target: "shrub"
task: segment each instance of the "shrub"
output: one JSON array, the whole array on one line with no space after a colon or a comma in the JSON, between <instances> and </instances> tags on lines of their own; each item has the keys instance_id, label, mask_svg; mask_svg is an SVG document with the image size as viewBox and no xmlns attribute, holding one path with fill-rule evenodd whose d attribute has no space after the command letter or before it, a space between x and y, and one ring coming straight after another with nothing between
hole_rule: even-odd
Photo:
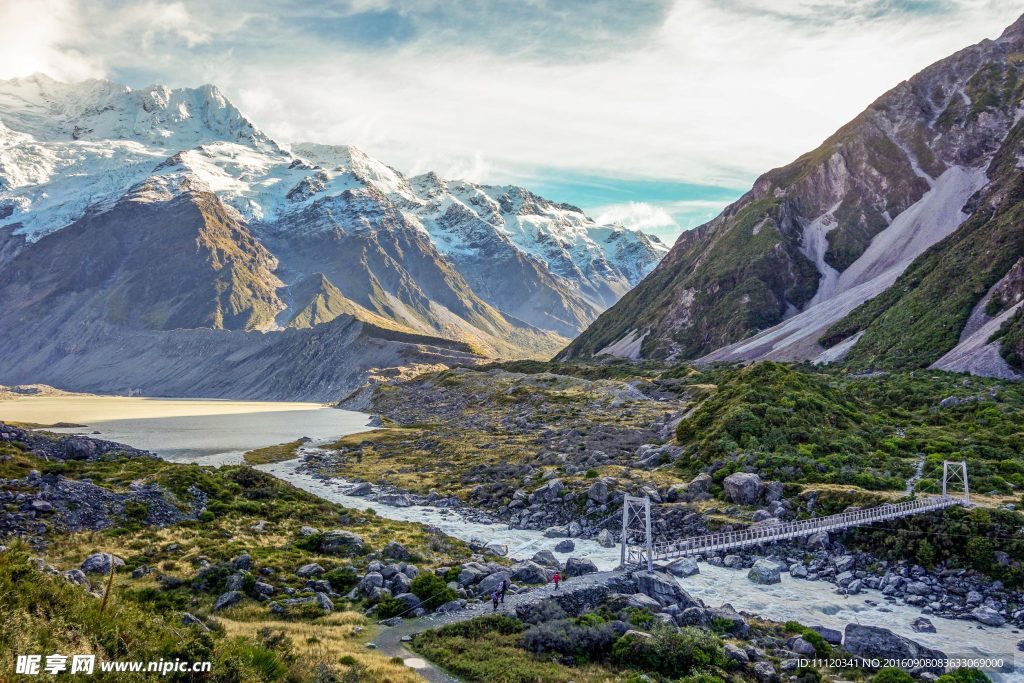
<instances>
[{"instance_id":1,"label":"shrub","mask_svg":"<svg viewBox=\"0 0 1024 683\"><path fill-rule=\"evenodd\" d=\"M914 679L910 674L903 670L898 668L887 668L879 670L872 680L873 683L914 683Z\"/></svg>"},{"instance_id":2,"label":"shrub","mask_svg":"<svg viewBox=\"0 0 1024 683\"><path fill-rule=\"evenodd\" d=\"M207 509L200 512L197 518L200 522L206 523L213 522L216 518L215 514L211 511Z\"/></svg>"},{"instance_id":3,"label":"shrub","mask_svg":"<svg viewBox=\"0 0 1024 683\"><path fill-rule=\"evenodd\" d=\"M593 478L597 478L599 476L599 472L595 469L588 469L585 473L585 477L589 479Z\"/></svg>"},{"instance_id":4,"label":"shrub","mask_svg":"<svg viewBox=\"0 0 1024 683\"><path fill-rule=\"evenodd\" d=\"M569 655L585 659L596 659L605 654L616 640L626 631L626 626L621 622L607 622L592 624L575 623L571 620L562 619L535 625L524 632L522 642L524 648L534 653L556 652L563 655Z\"/></svg>"},{"instance_id":5,"label":"shrub","mask_svg":"<svg viewBox=\"0 0 1024 683\"><path fill-rule=\"evenodd\" d=\"M322 578L329 582L334 591L340 594L348 593L356 584L359 580L358 576L352 568L348 566L332 569L325 573Z\"/></svg>"},{"instance_id":6,"label":"shrub","mask_svg":"<svg viewBox=\"0 0 1024 683\"><path fill-rule=\"evenodd\" d=\"M659 629L651 635L627 634L616 640L612 648L613 661L626 668L638 668L672 678L676 678L692 673L694 668L702 668L712 665L724 665L725 659L720 640L710 632L691 627L686 627L677 631L670 629Z\"/></svg>"},{"instance_id":7,"label":"shrub","mask_svg":"<svg viewBox=\"0 0 1024 683\"><path fill-rule=\"evenodd\" d=\"M443 604L455 600L458 596L456 592L448 586L444 579L430 572L421 572L410 582L410 591L423 602L423 606L429 609L435 609Z\"/></svg>"},{"instance_id":8,"label":"shrub","mask_svg":"<svg viewBox=\"0 0 1024 683\"><path fill-rule=\"evenodd\" d=\"M979 670L974 668L963 668L957 669L938 678L936 683L991 683L991 679L986 674Z\"/></svg>"},{"instance_id":9,"label":"shrub","mask_svg":"<svg viewBox=\"0 0 1024 683\"><path fill-rule=\"evenodd\" d=\"M409 610L409 605L403 601L390 596L384 596L378 601L376 614L379 619L386 619L402 615Z\"/></svg>"}]
</instances>

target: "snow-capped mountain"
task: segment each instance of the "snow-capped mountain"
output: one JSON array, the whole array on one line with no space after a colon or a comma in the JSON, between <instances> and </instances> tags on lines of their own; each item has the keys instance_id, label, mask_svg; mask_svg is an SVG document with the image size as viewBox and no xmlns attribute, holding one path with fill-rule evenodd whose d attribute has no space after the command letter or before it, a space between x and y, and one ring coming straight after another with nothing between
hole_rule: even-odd
<instances>
[{"instance_id":1,"label":"snow-capped mountain","mask_svg":"<svg viewBox=\"0 0 1024 683\"><path fill-rule=\"evenodd\" d=\"M560 355L564 358L601 354L721 361L747 361L761 358L845 363L854 369L931 367L1011 378L1024 378L1024 193L1024 20L1022 16L995 40L985 40L945 58L891 89L817 148L759 178L751 190L712 221L683 235L652 274L597 320Z\"/></svg>"},{"instance_id":2,"label":"snow-capped mountain","mask_svg":"<svg viewBox=\"0 0 1024 683\"><path fill-rule=\"evenodd\" d=\"M0 342L10 341L15 352L33 338L16 375L71 386L59 376L31 374L59 365L60 352L39 347L41 337L63 338L74 326L101 326L115 337L119 330L314 330L340 317L395 335L453 340L484 356L510 357L551 354L648 273L668 249L654 238L614 225L597 225L574 206L556 204L515 186L495 187L442 179L431 173L411 179L353 147L306 143L285 147L266 136L213 86L173 90L157 85L137 90L101 80L69 84L37 76L0 82L0 303L9 313L0 325Z\"/></svg>"}]
</instances>

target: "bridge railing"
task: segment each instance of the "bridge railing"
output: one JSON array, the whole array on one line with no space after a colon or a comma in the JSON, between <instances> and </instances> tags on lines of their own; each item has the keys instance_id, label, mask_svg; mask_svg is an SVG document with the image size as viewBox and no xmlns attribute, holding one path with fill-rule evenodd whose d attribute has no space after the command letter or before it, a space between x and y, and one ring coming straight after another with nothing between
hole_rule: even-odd
<instances>
[{"instance_id":1,"label":"bridge railing","mask_svg":"<svg viewBox=\"0 0 1024 683\"><path fill-rule=\"evenodd\" d=\"M652 544L650 560L671 559L749 546L774 541L807 536L817 532L848 528L878 521L912 515L966 503L964 499L946 495L925 498L893 504L889 503L875 507L845 512L825 517L718 533ZM646 547L630 546L627 550L627 562L631 564L645 564L648 560Z\"/></svg>"}]
</instances>

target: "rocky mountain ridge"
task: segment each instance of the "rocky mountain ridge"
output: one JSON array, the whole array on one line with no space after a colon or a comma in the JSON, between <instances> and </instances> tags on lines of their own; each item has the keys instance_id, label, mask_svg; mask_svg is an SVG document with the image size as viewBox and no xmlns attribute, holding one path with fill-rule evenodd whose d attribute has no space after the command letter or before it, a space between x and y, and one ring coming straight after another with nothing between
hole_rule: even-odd
<instances>
[{"instance_id":1,"label":"rocky mountain ridge","mask_svg":"<svg viewBox=\"0 0 1024 683\"><path fill-rule=\"evenodd\" d=\"M743 361L765 358L849 363L857 367L939 367L1007 377L1021 376L1019 356L992 338L992 326L1009 325L1000 335L1012 341L1019 339L1019 317L994 323L996 308L983 304L972 325L975 331L987 325L985 338L960 339L972 311L1024 254L1019 218L1021 135L1020 115L1024 86L1024 16L998 37L961 50L893 88L813 151L760 177L750 191L711 222L683 235L652 273L561 353L561 359L606 354L630 357ZM1014 315L1019 296L999 300L999 312Z\"/></svg>"},{"instance_id":2,"label":"rocky mountain ridge","mask_svg":"<svg viewBox=\"0 0 1024 683\"><path fill-rule=\"evenodd\" d=\"M201 369L202 378L217 373L235 380L201 382L217 396L230 396L261 382L239 380L274 364L271 358L254 359L254 349L282 351L300 338L322 352L316 363L342 365L346 370L321 368L341 397L374 370L415 362L473 362L474 357L549 356L643 277L667 249L654 238L614 225L598 226L575 207L551 202L523 189L444 180L433 174L409 178L353 147L301 143L287 149L264 134L212 86L174 90L159 85L137 90L101 80L70 85L37 76L0 82L0 304L6 312L0 339L11 352L3 380L10 383L41 381L77 390L118 391L125 385L163 394L192 391L168 372L178 361L149 356L147 368L122 353L171 333L185 349L206 348L210 329L243 359ZM319 328L340 319L336 328L369 330L392 351L319 346L336 334ZM124 360L125 378L107 379L80 361L107 357ZM319 389L307 394L289 381L290 390L275 397L324 398ZM300 331L278 339L273 335L293 329Z\"/></svg>"}]
</instances>

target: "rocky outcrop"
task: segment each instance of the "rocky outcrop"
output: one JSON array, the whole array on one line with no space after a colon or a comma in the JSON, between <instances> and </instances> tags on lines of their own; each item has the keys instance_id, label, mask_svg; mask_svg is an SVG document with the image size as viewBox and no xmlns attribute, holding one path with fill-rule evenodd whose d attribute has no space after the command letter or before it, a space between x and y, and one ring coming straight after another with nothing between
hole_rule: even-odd
<instances>
[{"instance_id":1,"label":"rocky outcrop","mask_svg":"<svg viewBox=\"0 0 1024 683\"><path fill-rule=\"evenodd\" d=\"M928 648L912 640L900 636L885 628L854 624L848 624L844 630L843 647L852 654L865 658L890 658L912 660L932 660L937 662L945 659L946 655L940 651ZM925 666L915 671L919 673L923 671L936 674L944 673L944 666Z\"/></svg>"},{"instance_id":2,"label":"rocky outcrop","mask_svg":"<svg viewBox=\"0 0 1024 683\"><path fill-rule=\"evenodd\" d=\"M726 494L733 502L741 504L753 504L759 501L764 492L764 484L758 475L753 473L737 472L726 477L723 482Z\"/></svg>"}]
</instances>

